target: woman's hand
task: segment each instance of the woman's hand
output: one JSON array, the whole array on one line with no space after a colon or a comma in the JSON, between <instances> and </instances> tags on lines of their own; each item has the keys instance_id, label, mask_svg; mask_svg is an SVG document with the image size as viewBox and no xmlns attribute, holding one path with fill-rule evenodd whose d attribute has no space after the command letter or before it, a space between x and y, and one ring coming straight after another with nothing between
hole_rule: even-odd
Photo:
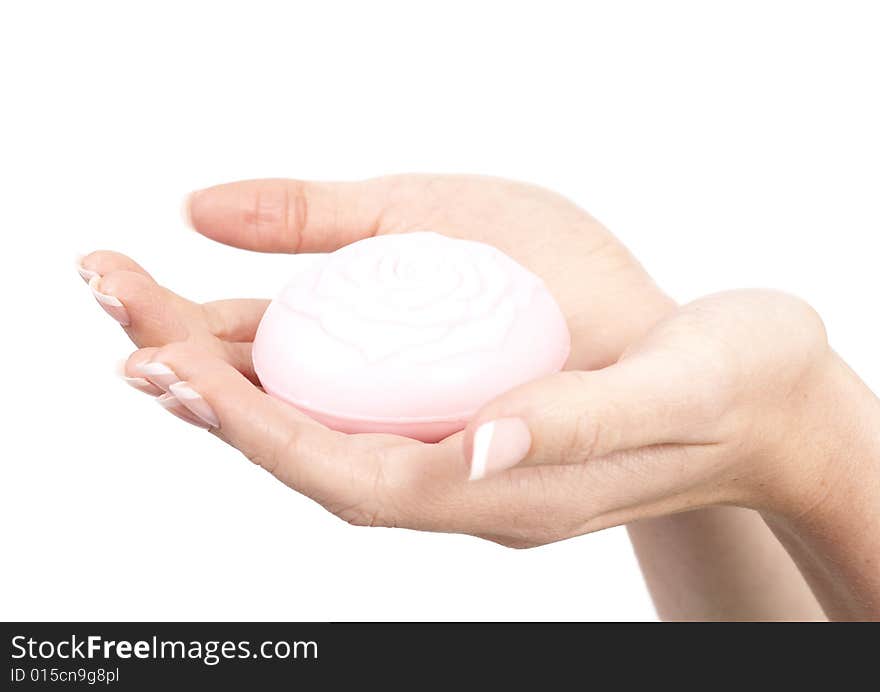
<instances>
[{"instance_id":1,"label":"woman's hand","mask_svg":"<svg viewBox=\"0 0 880 692\"><path fill-rule=\"evenodd\" d=\"M347 435L330 431L289 406L262 393L226 359L190 342L138 350L129 360L125 371L174 394L173 402L292 487L311 496L351 523L470 533L511 545L537 545L641 518L715 504L733 504L796 514L814 503L830 473L825 459L803 453L817 444L808 437L825 406L836 406L829 379L836 357L828 347L821 321L805 303L781 294L744 291L706 298L683 308L661 322L628 349L618 363L595 371L569 371L518 387L482 408L465 432L433 445L390 435Z\"/></svg>"},{"instance_id":2,"label":"woman's hand","mask_svg":"<svg viewBox=\"0 0 880 692\"><path fill-rule=\"evenodd\" d=\"M193 194L188 208L194 228L207 236L238 247L277 252L328 251L372 234L432 229L448 235L481 240L497 246L543 277L564 310L572 335L572 354L567 367L598 368L614 362L625 348L674 306L624 247L584 211L555 194L533 186L489 178L456 176L400 176L353 183L312 183L277 180L252 181L222 185ZM398 465L407 477L419 477L420 457L430 476L421 480L439 504L442 484L432 489L434 473L468 474L460 455L460 434L440 445L423 445L404 438L373 435L339 436L258 391L250 357L252 338L268 301L237 299L198 305L158 285L136 262L117 253L102 251L83 257L80 270L103 307L122 324L133 341L144 349L133 356L126 369L131 384L152 394L162 394L187 367L173 362L181 373L163 373L158 361L141 371L144 361L176 360L174 353L204 372L235 380L240 402L261 402L252 412L236 408L262 430L252 444L230 432L243 426L226 419L220 434L295 487L311 495L354 523L379 523L382 519L359 487L333 489L334 475L350 479L365 477L368 485L381 492L380 477L397 484L391 469ZM313 460L297 468L279 450L307 444L332 445L331 474L316 472L318 484L305 486ZM177 397L165 395L160 400L171 411L198 422ZM258 410L270 417L261 422L252 415ZM438 530L455 530L435 521ZM385 523L404 523L393 515ZM273 415L277 426L268 434Z\"/></svg>"},{"instance_id":3,"label":"woman's hand","mask_svg":"<svg viewBox=\"0 0 880 692\"><path fill-rule=\"evenodd\" d=\"M753 507L779 519L777 531L827 505L839 478L864 457L854 452L841 461L841 404L858 404L858 415L847 417L850 432L877 425L876 400L851 378L828 347L820 319L800 301L773 293L741 292L708 298L676 311L622 246L587 215L553 194L527 186L481 178L402 177L357 183L329 184L266 181L232 184L197 193L191 201L192 220L198 231L223 242L264 251L328 251L371 233L430 229L492 243L541 275L562 306L572 333L571 371L518 388L485 406L465 432L433 446L390 435L345 435L328 430L256 388L248 351L265 301L225 301L198 307L157 286L136 264L113 253L94 253L82 261L93 288L141 348L129 359L125 372L154 393L169 390L160 400L173 412L214 432L281 479L350 523L469 533L512 546L532 546L635 520L723 502Z\"/></svg>"},{"instance_id":4,"label":"woman's hand","mask_svg":"<svg viewBox=\"0 0 880 692\"><path fill-rule=\"evenodd\" d=\"M632 521L723 503L760 509L795 556L832 617L879 617L880 575L868 551L880 549L876 429L880 428L880 405L828 347L821 321L805 303L779 293L742 291L715 296L692 303L661 322L613 365L593 372L571 371L519 387L486 406L464 432L433 445L388 435L347 435L331 431L261 392L226 362L184 343L135 352L126 371L150 378L169 390L182 415L208 428L279 478L351 523L473 534L511 546L533 546ZM850 533L840 531L842 518L853 526ZM830 549L844 550L826 565Z\"/></svg>"}]
</instances>

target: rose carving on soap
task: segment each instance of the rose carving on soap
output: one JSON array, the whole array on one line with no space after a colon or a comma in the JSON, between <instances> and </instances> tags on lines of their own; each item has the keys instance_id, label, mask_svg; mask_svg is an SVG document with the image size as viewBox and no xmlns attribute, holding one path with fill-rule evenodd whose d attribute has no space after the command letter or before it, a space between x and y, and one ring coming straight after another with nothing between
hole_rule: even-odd
<instances>
[{"instance_id":1,"label":"rose carving on soap","mask_svg":"<svg viewBox=\"0 0 880 692\"><path fill-rule=\"evenodd\" d=\"M453 239L430 231L367 238L320 257L309 269L294 277L267 309L254 340L253 357L255 369L265 390L332 428L345 432L388 432L435 442L463 428L481 405L514 386L561 369L569 354L570 340L564 317L541 279L492 246L474 241Z\"/></svg>"}]
</instances>

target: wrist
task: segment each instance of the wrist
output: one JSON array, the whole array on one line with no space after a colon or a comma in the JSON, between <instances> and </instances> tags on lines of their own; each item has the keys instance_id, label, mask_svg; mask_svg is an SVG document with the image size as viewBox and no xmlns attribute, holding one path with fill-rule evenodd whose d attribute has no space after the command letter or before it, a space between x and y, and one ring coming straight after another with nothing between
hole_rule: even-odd
<instances>
[{"instance_id":1,"label":"wrist","mask_svg":"<svg viewBox=\"0 0 880 692\"><path fill-rule=\"evenodd\" d=\"M829 352L828 360L817 372L810 389L800 393L798 411L792 423L790 443L784 451L784 464L787 468L786 481L778 486L761 511L765 520L798 564L829 616L842 619L880 618L880 566L876 563L880 550L880 402L836 354Z\"/></svg>"},{"instance_id":2,"label":"wrist","mask_svg":"<svg viewBox=\"0 0 880 692\"><path fill-rule=\"evenodd\" d=\"M762 463L779 468L778 482L773 485L763 505L781 516L802 517L835 511L849 506L854 496L866 492L873 493L880 478L880 402L868 388L837 354L829 348L817 361L800 385L788 395L789 405L784 418L776 421L777 433L764 452Z\"/></svg>"}]
</instances>

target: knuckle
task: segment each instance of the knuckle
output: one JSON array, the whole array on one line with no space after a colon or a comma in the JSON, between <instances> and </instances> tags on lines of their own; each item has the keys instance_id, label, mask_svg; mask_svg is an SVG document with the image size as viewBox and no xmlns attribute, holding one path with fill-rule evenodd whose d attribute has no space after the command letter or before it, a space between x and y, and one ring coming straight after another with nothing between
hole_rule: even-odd
<instances>
[{"instance_id":1,"label":"knuckle","mask_svg":"<svg viewBox=\"0 0 880 692\"><path fill-rule=\"evenodd\" d=\"M396 514L388 502L380 498L359 494L355 496L329 501L325 498L314 498L334 515L352 526L397 528L402 525L396 520Z\"/></svg>"},{"instance_id":2,"label":"knuckle","mask_svg":"<svg viewBox=\"0 0 880 692\"><path fill-rule=\"evenodd\" d=\"M594 457L601 448L600 442L603 437L603 428L602 424L597 416L586 414L581 414L576 417L570 433L567 448L565 452L568 461L583 461Z\"/></svg>"},{"instance_id":3,"label":"knuckle","mask_svg":"<svg viewBox=\"0 0 880 692\"><path fill-rule=\"evenodd\" d=\"M293 252L297 254L302 244L302 238L308 223L309 211L309 206L307 190L307 184L302 181L293 181L286 186L285 190L283 224L285 236L289 241Z\"/></svg>"},{"instance_id":4,"label":"knuckle","mask_svg":"<svg viewBox=\"0 0 880 692\"><path fill-rule=\"evenodd\" d=\"M800 334L805 341L808 348L813 349L826 349L828 345L828 338L826 326L821 316L806 300L793 295L781 293L778 294L780 303L788 317L788 326L794 328L796 334Z\"/></svg>"},{"instance_id":5,"label":"knuckle","mask_svg":"<svg viewBox=\"0 0 880 692\"><path fill-rule=\"evenodd\" d=\"M548 530L531 529L520 532L507 532L501 535L479 535L478 537L485 539L509 549L518 550L527 550L539 547L562 540L568 537L554 530Z\"/></svg>"},{"instance_id":6,"label":"knuckle","mask_svg":"<svg viewBox=\"0 0 880 692\"><path fill-rule=\"evenodd\" d=\"M479 536L479 537L504 547L516 550L524 550L538 546L535 544L512 537L502 536Z\"/></svg>"},{"instance_id":7,"label":"knuckle","mask_svg":"<svg viewBox=\"0 0 880 692\"><path fill-rule=\"evenodd\" d=\"M385 522L382 518L382 514L374 508L363 504L354 504L338 508L333 512L336 516L350 525L360 527L384 527L393 528L394 526Z\"/></svg>"},{"instance_id":8,"label":"knuckle","mask_svg":"<svg viewBox=\"0 0 880 692\"><path fill-rule=\"evenodd\" d=\"M302 489L302 475L296 460L303 458L302 439L294 426L285 432L281 440L277 444L267 445L256 450L254 454L248 455L251 460L282 482L293 488ZM271 431L267 430L265 439L270 439L268 436ZM310 496L320 502L319 498L312 495Z\"/></svg>"},{"instance_id":9,"label":"knuckle","mask_svg":"<svg viewBox=\"0 0 880 692\"><path fill-rule=\"evenodd\" d=\"M406 447L380 447L372 451L370 475L353 478L349 488L347 510L362 515L360 521L375 526L406 528L417 530L448 532L460 524L460 517L456 517L455 484L426 467L413 463L412 452Z\"/></svg>"},{"instance_id":10,"label":"knuckle","mask_svg":"<svg viewBox=\"0 0 880 692\"><path fill-rule=\"evenodd\" d=\"M391 460L388 450L380 448L372 452L372 471L369 476L359 481L353 480L349 495L356 500L350 503L347 509L347 516L341 517L350 523L366 526L399 527L409 523L402 520L408 513L404 511L408 504L407 500L411 490L405 485L394 481L388 471Z\"/></svg>"},{"instance_id":11,"label":"knuckle","mask_svg":"<svg viewBox=\"0 0 880 692\"><path fill-rule=\"evenodd\" d=\"M609 446L615 442L609 438L614 431L602 424L603 415L596 411L577 411L571 425L562 426L561 441L561 453L565 462L579 462L594 457ZM583 372L571 372L575 385L582 390L588 390L590 385L588 374ZM612 404L605 402L606 407ZM561 412L560 415L564 415L568 412Z\"/></svg>"},{"instance_id":12,"label":"knuckle","mask_svg":"<svg viewBox=\"0 0 880 692\"><path fill-rule=\"evenodd\" d=\"M269 246L276 246L280 240L285 248L294 253L298 251L301 243L301 237L308 220L308 184L302 181L268 181L255 189L251 198L249 207L245 212L245 222L256 241Z\"/></svg>"},{"instance_id":13,"label":"knuckle","mask_svg":"<svg viewBox=\"0 0 880 692\"><path fill-rule=\"evenodd\" d=\"M280 240L283 247L294 253L298 251L302 233L308 218L307 182L272 180L263 182L255 187L243 210L243 219L244 225L259 245L270 247L278 246Z\"/></svg>"}]
</instances>

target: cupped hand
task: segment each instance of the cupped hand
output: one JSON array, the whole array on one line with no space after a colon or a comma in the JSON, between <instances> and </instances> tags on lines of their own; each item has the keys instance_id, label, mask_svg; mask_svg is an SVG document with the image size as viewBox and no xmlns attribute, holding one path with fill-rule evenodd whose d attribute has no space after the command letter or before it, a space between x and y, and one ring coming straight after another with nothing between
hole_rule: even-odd
<instances>
[{"instance_id":1,"label":"cupped hand","mask_svg":"<svg viewBox=\"0 0 880 692\"><path fill-rule=\"evenodd\" d=\"M469 482L469 459L463 454L461 434L434 446L388 435L342 435L325 429L291 408L266 396L257 387L250 359L251 341L267 300L225 300L199 306L158 285L136 262L112 252L96 252L83 258L81 267L100 303L121 322L140 350L130 358L125 372L136 387L161 396L160 402L177 415L209 428L289 484L353 523L394 525L472 533L515 545L535 544L579 533L590 516L573 487L591 476L574 465L525 469L480 482ZM196 192L188 206L194 228L208 237L238 247L271 252L326 252L372 234L430 230L491 243L540 275L561 305L572 334L572 355L566 367L583 371L610 365L673 306L624 247L590 216L556 194L532 186L488 178L453 176L400 176L353 183L321 183L275 180L234 183Z\"/></svg>"},{"instance_id":2,"label":"cupped hand","mask_svg":"<svg viewBox=\"0 0 880 692\"><path fill-rule=\"evenodd\" d=\"M128 372L158 379L183 418L208 428L285 482L351 523L473 534L510 546L525 548L640 519L721 503L796 513L809 506L828 475L803 451L815 443L801 431L815 428L817 401L823 401L833 357L816 314L796 298L765 292L736 292L707 298L685 307L659 323L616 364L596 371L569 371L518 388L485 406L465 432L433 445L387 435L347 435L328 430L292 408L265 395L225 361L192 345L179 343L137 351L128 362Z\"/></svg>"}]
</instances>

